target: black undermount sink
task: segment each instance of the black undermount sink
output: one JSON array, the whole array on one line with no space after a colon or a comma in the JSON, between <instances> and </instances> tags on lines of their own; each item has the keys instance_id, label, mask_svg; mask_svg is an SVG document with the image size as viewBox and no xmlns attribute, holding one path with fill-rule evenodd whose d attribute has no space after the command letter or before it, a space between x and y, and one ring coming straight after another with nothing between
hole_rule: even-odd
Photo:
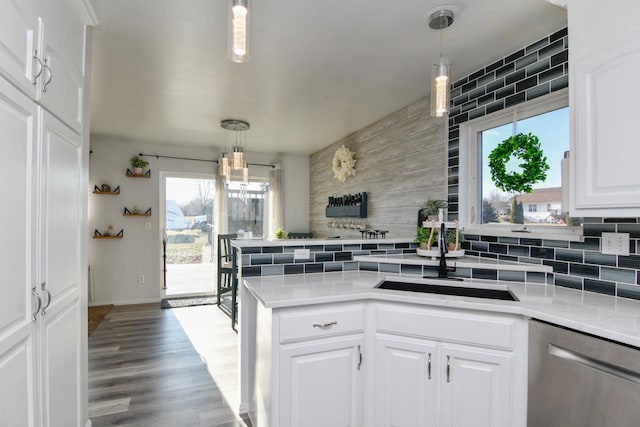
<instances>
[{"instance_id":1,"label":"black undermount sink","mask_svg":"<svg viewBox=\"0 0 640 427\"><path fill-rule=\"evenodd\" d=\"M489 299L512 301L519 301L509 290L489 289L469 287L459 286L451 286L429 283L421 283L403 282L386 280L375 286L376 288L414 292L448 295L471 297Z\"/></svg>"}]
</instances>

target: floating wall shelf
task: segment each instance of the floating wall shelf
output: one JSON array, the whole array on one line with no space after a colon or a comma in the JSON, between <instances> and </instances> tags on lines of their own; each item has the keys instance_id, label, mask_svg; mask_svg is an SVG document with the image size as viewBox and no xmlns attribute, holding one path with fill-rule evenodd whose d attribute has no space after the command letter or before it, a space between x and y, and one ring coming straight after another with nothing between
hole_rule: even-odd
<instances>
[{"instance_id":1,"label":"floating wall shelf","mask_svg":"<svg viewBox=\"0 0 640 427\"><path fill-rule=\"evenodd\" d=\"M95 229L93 238L96 239L122 239L123 237L123 229L120 230L117 234L105 235L101 232L99 230Z\"/></svg>"},{"instance_id":2,"label":"floating wall shelf","mask_svg":"<svg viewBox=\"0 0 640 427\"><path fill-rule=\"evenodd\" d=\"M152 209L150 208L144 212L137 211L139 212L129 210L126 206L123 212L123 216L151 216Z\"/></svg>"},{"instance_id":3,"label":"floating wall shelf","mask_svg":"<svg viewBox=\"0 0 640 427\"><path fill-rule=\"evenodd\" d=\"M339 197L330 197L328 205L326 207L325 213L327 218L345 217L367 218L367 192L363 192L353 195L346 195Z\"/></svg>"},{"instance_id":4,"label":"floating wall shelf","mask_svg":"<svg viewBox=\"0 0 640 427\"><path fill-rule=\"evenodd\" d=\"M147 170L145 173L141 174L135 174L131 169L127 168L126 172L126 176L132 178L150 178L151 174L151 170Z\"/></svg>"},{"instance_id":5,"label":"floating wall shelf","mask_svg":"<svg viewBox=\"0 0 640 427\"><path fill-rule=\"evenodd\" d=\"M94 188L93 194L110 195L116 195L120 194L120 186L116 187L114 190L110 191L102 191L102 189L96 185Z\"/></svg>"}]
</instances>

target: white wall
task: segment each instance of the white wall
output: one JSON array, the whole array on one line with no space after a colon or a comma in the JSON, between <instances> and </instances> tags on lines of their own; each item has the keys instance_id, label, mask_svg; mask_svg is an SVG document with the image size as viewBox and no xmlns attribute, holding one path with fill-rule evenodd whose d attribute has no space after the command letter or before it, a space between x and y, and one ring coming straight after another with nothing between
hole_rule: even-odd
<instances>
[{"instance_id":1,"label":"white wall","mask_svg":"<svg viewBox=\"0 0 640 427\"><path fill-rule=\"evenodd\" d=\"M219 156L218 148L149 144L112 137L91 135L90 184L89 192L93 191L94 185L108 184L113 188L120 186L120 195L114 196L89 194L89 233L92 237L95 228L102 231L111 223L117 231L124 228L124 238L120 240L106 240L92 239L89 246L89 261L92 271L91 278L90 305L109 304L127 304L160 301L161 295L161 239L159 219L160 193L159 172L209 174L215 175L215 163L170 159L144 158L150 162L151 179L129 178L125 176L129 158L139 153L192 158L215 159ZM309 221L309 156L293 156L274 153L262 153L246 152L249 163L282 164L285 229L307 230ZM125 206L131 209L135 206L144 210L152 208L152 217L122 217L122 211ZM138 275L145 275L145 284L137 284ZM151 230L145 230L144 223L151 220Z\"/></svg>"}]
</instances>

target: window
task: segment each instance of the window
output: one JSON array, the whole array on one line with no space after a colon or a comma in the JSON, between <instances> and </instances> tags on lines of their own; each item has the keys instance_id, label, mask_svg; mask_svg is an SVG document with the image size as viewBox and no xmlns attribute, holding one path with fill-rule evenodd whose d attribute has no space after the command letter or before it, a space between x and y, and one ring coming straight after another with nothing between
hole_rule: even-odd
<instances>
[{"instance_id":1,"label":"window","mask_svg":"<svg viewBox=\"0 0 640 427\"><path fill-rule=\"evenodd\" d=\"M461 182L463 186L461 194L467 202L460 205L460 221L466 228L494 229L500 227L509 231L515 230L522 231L523 227L540 231L551 231L551 226L557 231L564 229L563 233L570 229L567 225L578 225L567 214L568 207L562 205L563 188L569 184L562 179L562 166L565 153L569 151L569 110L566 92L559 95L555 94L514 108L498 112L461 125ZM547 180L534 184L532 193L513 194L502 191L496 187L492 180L489 165L489 154L504 140L518 133L532 133L538 137L550 168L547 172ZM518 172L520 160L513 157L507 164L507 172Z\"/></svg>"},{"instance_id":2,"label":"window","mask_svg":"<svg viewBox=\"0 0 640 427\"><path fill-rule=\"evenodd\" d=\"M227 183L228 193L227 205L228 213L228 229L230 233L237 233L239 238L265 238L267 228L268 194L269 184L262 182L252 182L248 183L231 181Z\"/></svg>"}]
</instances>

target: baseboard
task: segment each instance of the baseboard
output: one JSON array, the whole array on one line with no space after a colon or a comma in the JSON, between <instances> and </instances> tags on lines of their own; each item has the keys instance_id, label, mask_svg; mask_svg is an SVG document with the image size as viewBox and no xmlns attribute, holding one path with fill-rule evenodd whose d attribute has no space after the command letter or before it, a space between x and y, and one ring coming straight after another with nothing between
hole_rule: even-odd
<instances>
[{"instance_id":1,"label":"baseboard","mask_svg":"<svg viewBox=\"0 0 640 427\"><path fill-rule=\"evenodd\" d=\"M125 301L93 301L89 303L89 306L108 305L132 305L137 304L156 303L160 303L162 298L152 298L150 299L129 300Z\"/></svg>"}]
</instances>

